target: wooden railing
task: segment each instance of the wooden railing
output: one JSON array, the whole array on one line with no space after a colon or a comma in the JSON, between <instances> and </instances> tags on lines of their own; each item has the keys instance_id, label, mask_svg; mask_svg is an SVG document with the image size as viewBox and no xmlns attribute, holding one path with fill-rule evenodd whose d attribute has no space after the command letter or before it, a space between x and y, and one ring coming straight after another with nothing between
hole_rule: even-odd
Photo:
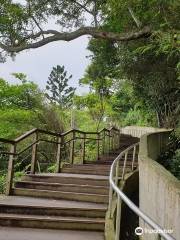
<instances>
[{"instance_id":1,"label":"wooden railing","mask_svg":"<svg viewBox=\"0 0 180 240\"><path fill-rule=\"evenodd\" d=\"M26 155L26 152L30 150L31 154L30 173L35 174L40 167L40 163L38 161L38 152L39 145L43 142L47 144L55 145L54 149L56 157L56 171L58 174L61 170L62 164L67 162L74 165L77 150L81 151L81 155L79 159L82 164L86 163L87 158L86 153L87 155L86 149L88 145L94 143L94 148L96 148L96 157L95 161L99 159L100 154L107 154L114 150L119 148L120 140L120 130L113 127L109 129L105 128L98 132L89 132L81 131L76 129L72 129L64 133L57 133L44 130L40 129L33 129L27 132L14 140L11 140L0 138L0 143L8 145L10 148L6 147L5 150L0 152L0 156L9 155L7 178L6 194L10 195L12 191L14 175L15 172L14 167L15 164L19 159L22 154ZM76 141L81 141L81 146L76 146ZM64 161L65 152L67 156L68 154L68 161ZM62 155L64 150L64 156Z\"/></svg>"}]
</instances>

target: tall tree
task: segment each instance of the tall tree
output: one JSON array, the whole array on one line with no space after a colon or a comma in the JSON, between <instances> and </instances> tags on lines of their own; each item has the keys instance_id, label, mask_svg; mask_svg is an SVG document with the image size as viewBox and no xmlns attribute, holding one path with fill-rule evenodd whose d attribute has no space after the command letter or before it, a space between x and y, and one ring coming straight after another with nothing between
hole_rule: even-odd
<instances>
[{"instance_id":1,"label":"tall tree","mask_svg":"<svg viewBox=\"0 0 180 240\"><path fill-rule=\"evenodd\" d=\"M150 1L146 2L141 0L135 1L131 0L127 1L121 0L117 1L111 0L109 2L111 11L109 11L107 17L104 22L104 28L109 29L113 32L118 32L127 31L133 28L138 28L148 22L154 28L154 33L148 39L139 39L134 41L123 43L112 42L96 39L91 39L88 49L93 53L91 56L92 61L87 70L89 82L90 86L97 86L100 82L98 78L93 76L103 76L104 79L113 79L112 84L116 83L114 88L119 89L118 83L123 79L128 80L131 84L136 95L143 103L149 111L156 113L159 127L174 127L177 123L180 114L179 101L179 82L180 58L178 29L179 9L180 5L175 1ZM130 15L123 14L128 10ZM112 88L113 85L107 88Z\"/></svg>"},{"instance_id":2,"label":"tall tree","mask_svg":"<svg viewBox=\"0 0 180 240\"><path fill-rule=\"evenodd\" d=\"M68 76L67 75L67 71L65 71L65 67L64 66L56 65L58 66L54 67L53 68L48 79L46 87L47 92L46 95L49 100L53 103L57 104L62 108L66 108L72 105L72 101L76 88L70 87L68 86L68 82L72 77L72 75Z\"/></svg>"}]
</instances>

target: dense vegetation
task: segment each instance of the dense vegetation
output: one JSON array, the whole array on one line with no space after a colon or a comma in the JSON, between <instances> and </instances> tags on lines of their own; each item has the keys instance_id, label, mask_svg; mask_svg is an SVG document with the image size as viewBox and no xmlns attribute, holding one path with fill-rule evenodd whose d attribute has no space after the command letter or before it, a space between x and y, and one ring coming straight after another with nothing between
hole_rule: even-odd
<instances>
[{"instance_id":1,"label":"dense vegetation","mask_svg":"<svg viewBox=\"0 0 180 240\"><path fill-rule=\"evenodd\" d=\"M68 129L72 126L85 130L99 130L102 126L115 125L122 126L133 125L174 128L179 136L180 98L180 88L179 84L180 78L180 44L179 33L180 3L175 0L158 0L154 1L132 0L80 0L70 1L56 0L48 1L44 4L39 0L27 1L26 6L9 0L1 2L0 13L0 36L1 62L5 61L8 56L14 57L19 52L26 49L37 48L54 41L62 40L69 41L86 34L91 35L88 48L92 54L88 57L92 60L82 79L78 80L80 84L89 86L91 92L82 96L75 95L75 89L68 85L68 81L72 76L64 70L64 66L55 66L50 74L45 91L40 90L38 86L32 82L27 82L25 74L19 73L12 74L20 81L17 85L12 85L0 78L0 137L12 138L34 127L39 127L54 131L61 132ZM171 155L174 165L166 168L177 173L180 160L178 144ZM52 29L46 30L46 23L53 18L56 22L59 28L67 31L66 34ZM86 26L86 17L92 20L92 26ZM2 163L1 170L5 168ZM72 116L74 120L72 125Z\"/></svg>"}]
</instances>

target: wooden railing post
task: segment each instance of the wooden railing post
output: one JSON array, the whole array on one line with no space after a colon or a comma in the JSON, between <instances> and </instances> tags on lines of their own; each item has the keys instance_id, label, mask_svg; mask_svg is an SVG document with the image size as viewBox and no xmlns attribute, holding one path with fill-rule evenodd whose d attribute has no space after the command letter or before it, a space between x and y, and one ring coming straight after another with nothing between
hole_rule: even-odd
<instances>
[{"instance_id":1,"label":"wooden railing post","mask_svg":"<svg viewBox=\"0 0 180 240\"><path fill-rule=\"evenodd\" d=\"M125 154L123 166L122 176L122 180L124 180L125 173L126 171L126 167L128 155L128 151L126 151Z\"/></svg>"},{"instance_id":2,"label":"wooden railing post","mask_svg":"<svg viewBox=\"0 0 180 240\"><path fill-rule=\"evenodd\" d=\"M114 131L112 129L112 134L111 145L111 149L113 152L114 148Z\"/></svg>"},{"instance_id":3,"label":"wooden railing post","mask_svg":"<svg viewBox=\"0 0 180 240\"><path fill-rule=\"evenodd\" d=\"M113 139L113 150L117 149L116 148L116 132L114 132Z\"/></svg>"},{"instance_id":4,"label":"wooden railing post","mask_svg":"<svg viewBox=\"0 0 180 240\"><path fill-rule=\"evenodd\" d=\"M111 133L112 132L108 131L109 134L107 135L109 136L108 143L108 154L110 154L111 146Z\"/></svg>"},{"instance_id":5,"label":"wooden railing post","mask_svg":"<svg viewBox=\"0 0 180 240\"><path fill-rule=\"evenodd\" d=\"M34 140L35 143L32 148L32 152L31 167L31 174L35 174L35 171L37 159L37 153L38 139L38 133L36 130Z\"/></svg>"},{"instance_id":6,"label":"wooden railing post","mask_svg":"<svg viewBox=\"0 0 180 240\"><path fill-rule=\"evenodd\" d=\"M118 142L119 138L119 133L120 132L116 133L116 149L118 149L118 144L119 146Z\"/></svg>"},{"instance_id":7,"label":"wooden railing post","mask_svg":"<svg viewBox=\"0 0 180 240\"><path fill-rule=\"evenodd\" d=\"M105 134L106 134L104 129L102 139L102 154L105 154Z\"/></svg>"},{"instance_id":8,"label":"wooden railing post","mask_svg":"<svg viewBox=\"0 0 180 240\"><path fill-rule=\"evenodd\" d=\"M119 130L119 135L118 139L119 143L118 144L118 148L120 148L121 142L121 130Z\"/></svg>"},{"instance_id":9,"label":"wooden railing post","mask_svg":"<svg viewBox=\"0 0 180 240\"><path fill-rule=\"evenodd\" d=\"M117 203L116 218L116 229L115 240L119 240L120 234L120 230L121 216L121 199L119 195L118 194Z\"/></svg>"},{"instance_id":10,"label":"wooden railing post","mask_svg":"<svg viewBox=\"0 0 180 240\"><path fill-rule=\"evenodd\" d=\"M83 144L82 155L82 159L83 165L85 163L85 159L86 147L86 133L84 133L83 136Z\"/></svg>"},{"instance_id":11,"label":"wooden railing post","mask_svg":"<svg viewBox=\"0 0 180 240\"><path fill-rule=\"evenodd\" d=\"M6 191L6 195L11 195L12 191L13 182L14 170L14 160L16 152L16 145L15 143L11 146L9 159L8 166L7 182Z\"/></svg>"},{"instance_id":12,"label":"wooden railing post","mask_svg":"<svg viewBox=\"0 0 180 240\"><path fill-rule=\"evenodd\" d=\"M71 147L70 152L71 150L70 155L70 161L72 165L74 161L74 156L75 144L75 140L76 134L75 130L73 130L72 135Z\"/></svg>"},{"instance_id":13,"label":"wooden railing post","mask_svg":"<svg viewBox=\"0 0 180 240\"><path fill-rule=\"evenodd\" d=\"M133 151L132 165L132 172L134 170L134 166L136 154L136 146L134 146Z\"/></svg>"},{"instance_id":14,"label":"wooden railing post","mask_svg":"<svg viewBox=\"0 0 180 240\"><path fill-rule=\"evenodd\" d=\"M57 151L56 160L57 158L57 168L56 172L59 173L60 173L61 165L61 148L62 144L60 143L62 143L62 139L60 135L58 138Z\"/></svg>"},{"instance_id":15,"label":"wooden railing post","mask_svg":"<svg viewBox=\"0 0 180 240\"><path fill-rule=\"evenodd\" d=\"M118 185L119 177L119 160L116 164L116 171L115 180L115 184Z\"/></svg>"},{"instance_id":16,"label":"wooden railing post","mask_svg":"<svg viewBox=\"0 0 180 240\"><path fill-rule=\"evenodd\" d=\"M108 217L109 219L113 218L112 208L113 194L113 189L111 185L110 184L109 193L109 200L108 213Z\"/></svg>"},{"instance_id":17,"label":"wooden railing post","mask_svg":"<svg viewBox=\"0 0 180 240\"><path fill-rule=\"evenodd\" d=\"M99 141L100 137L100 135L101 134L97 133L97 161L99 159L100 153L100 139Z\"/></svg>"}]
</instances>

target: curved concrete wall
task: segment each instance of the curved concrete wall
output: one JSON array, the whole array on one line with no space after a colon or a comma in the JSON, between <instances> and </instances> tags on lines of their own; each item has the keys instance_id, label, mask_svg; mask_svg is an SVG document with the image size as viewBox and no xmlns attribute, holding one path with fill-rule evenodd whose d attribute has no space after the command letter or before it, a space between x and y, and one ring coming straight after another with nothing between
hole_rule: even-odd
<instances>
[{"instance_id":1,"label":"curved concrete wall","mask_svg":"<svg viewBox=\"0 0 180 240\"><path fill-rule=\"evenodd\" d=\"M162 166L158 163L156 161L157 158L162 151L166 149L166 146L168 139L170 131L165 131L161 132L151 133L141 137L140 142L139 165L139 173L140 181L139 179L140 195L140 209L148 215L162 227L167 230L173 230L172 236L177 240L180 240L180 181L178 180ZM142 235L142 239L147 240L153 240L158 239L157 234L151 233L146 233ZM141 221L140 222L140 226L144 229L148 229L150 228Z\"/></svg>"},{"instance_id":2,"label":"curved concrete wall","mask_svg":"<svg viewBox=\"0 0 180 240\"><path fill-rule=\"evenodd\" d=\"M149 133L157 132L163 130L159 128L149 127L133 126L127 126L122 128L121 129L121 133L126 134L128 134L134 137L139 137L139 138L143 135Z\"/></svg>"}]
</instances>

